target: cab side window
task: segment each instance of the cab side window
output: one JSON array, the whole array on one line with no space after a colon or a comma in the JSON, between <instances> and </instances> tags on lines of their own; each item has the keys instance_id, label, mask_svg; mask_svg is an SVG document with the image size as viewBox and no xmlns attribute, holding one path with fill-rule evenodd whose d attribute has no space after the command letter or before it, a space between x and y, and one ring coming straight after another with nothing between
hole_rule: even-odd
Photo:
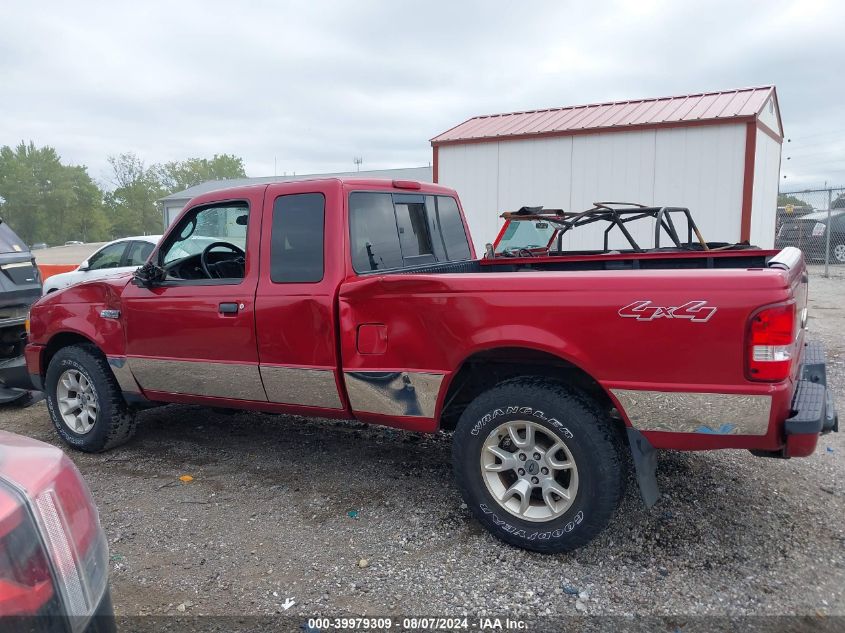
<instances>
[{"instance_id":1,"label":"cab side window","mask_svg":"<svg viewBox=\"0 0 845 633\"><path fill-rule=\"evenodd\" d=\"M437 232L442 239L446 257L449 261L466 260L470 259L471 253L466 233L456 200L449 196L429 196L434 205L433 214L437 228Z\"/></svg>"},{"instance_id":2,"label":"cab side window","mask_svg":"<svg viewBox=\"0 0 845 633\"><path fill-rule=\"evenodd\" d=\"M436 261L432 241L432 232L428 222L428 217L426 212L425 195L393 195L393 199L397 225L403 260L405 265L432 263Z\"/></svg>"},{"instance_id":3,"label":"cab side window","mask_svg":"<svg viewBox=\"0 0 845 633\"><path fill-rule=\"evenodd\" d=\"M324 232L325 198L322 193L305 193L279 196L274 203L271 236L271 281L278 283L300 283L322 281L324 272Z\"/></svg>"},{"instance_id":4,"label":"cab side window","mask_svg":"<svg viewBox=\"0 0 845 633\"><path fill-rule=\"evenodd\" d=\"M353 265L356 273L397 268L403 266L402 254L391 194L384 193L356 192L350 194L349 206L351 249Z\"/></svg>"},{"instance_id":5,"label":"cab side window","mask_svg":"<svg viewBox=\"0 0 845 633\"><path fill-rule=\"evenodd\" d=\"M393 269L438 262L466 260L472 256L466 234L455 199L448 196L370 192L352 192L349 197L349 213L351 256L354 270L359 273Z\"/></svg>"},{"instance_id":6,"label":"cab side window","mask_svg":"<svg viewBox=\"0 0 845 633\"><path fill-rule=\"evenodd\" d=\"M116 268L120 266L121 259L128 243L120 242L118 243L109 245L103 248L90 257L88 261L88 270L98 270Z\"/></svg>"}]
</instances>

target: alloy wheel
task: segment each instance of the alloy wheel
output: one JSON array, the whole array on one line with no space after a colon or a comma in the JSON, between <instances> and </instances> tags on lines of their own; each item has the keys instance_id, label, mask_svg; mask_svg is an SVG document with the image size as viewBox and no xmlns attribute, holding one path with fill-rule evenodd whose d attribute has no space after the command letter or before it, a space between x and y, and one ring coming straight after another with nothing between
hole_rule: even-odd
<instances>
[{"instance_id":1,"label":"alloy wheel","mask_svg":"<svg viewBox=\"0 0 845 633\"><path fill-rule=\"evenodd\" d=\"M549 521L562 515L569 509L576 497L578 486L578 468L566 443L545 426L529 421L514 420L503 423L491 432L482 446L480 468L487 489L502 509L523 520L537 522Z\"/></svg>"},{"instance_id":2,"label":"alloy wheel","mask_svg":"<svg viewBox=\"0 0 845 633\"><path fill-rule=\"evenodd\" d=\"M88 433L93 427L96 421L99 408L96 392L90 380L81 372L75 369L68 369L61 374L57 384L56 395L60 414L65 425L74 433L82 435Z\"/></svg>"}]
</instances>

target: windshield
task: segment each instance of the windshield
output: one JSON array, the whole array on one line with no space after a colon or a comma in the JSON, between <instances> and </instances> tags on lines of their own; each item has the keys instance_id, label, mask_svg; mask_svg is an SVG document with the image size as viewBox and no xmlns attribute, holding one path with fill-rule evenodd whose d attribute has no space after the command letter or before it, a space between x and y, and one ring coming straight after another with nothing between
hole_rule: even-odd
<instances>
[{"instance_id":1,"label":"windshield","mask_svg":"<svg viewBox=\"0 0 845 633\"><path fill-rule=\"evenodd\" d=\"M503 233L496 244L495 254L516 251L523 249L546 248L554 235L556 228L551 222L536 220L509 220Z\"/></svg>"}]
</instances>

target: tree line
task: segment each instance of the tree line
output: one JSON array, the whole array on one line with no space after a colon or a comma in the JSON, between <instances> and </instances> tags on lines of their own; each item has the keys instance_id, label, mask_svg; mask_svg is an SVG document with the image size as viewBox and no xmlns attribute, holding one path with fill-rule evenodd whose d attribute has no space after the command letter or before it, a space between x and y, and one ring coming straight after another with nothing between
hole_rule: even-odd
<instances>
[{"instance_id":1,"label":"tree line","mask_svg":"<svg viewBox=\"0 0 845 633\"><path fill-rule=\"evenodd\" d=\"M49 146L37 147L31 142L0 148L0 217L27 243L63 244L70 240L89 242L105 241L131 235L156 234L163 231L162 213L156 201L165 196L209 180L246 177L243 160L231 154L216 154L211 158L195 158L148 165L135 153L129 152L109 157L110 174L106 183L98 183L90 175L85 166L64 164L55 149Z\"/></svg>"}]
</instances>

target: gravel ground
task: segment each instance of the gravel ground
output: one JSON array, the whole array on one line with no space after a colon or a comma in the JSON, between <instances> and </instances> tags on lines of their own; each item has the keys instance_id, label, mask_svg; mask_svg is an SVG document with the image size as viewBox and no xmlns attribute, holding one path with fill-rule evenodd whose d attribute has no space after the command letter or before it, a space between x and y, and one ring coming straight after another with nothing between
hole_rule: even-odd
<instances>
[{"instance_id":1,"label":"gravel ground","mask_svg":"<svg viewBox=\"0 0 845 633\"><path fill-rule=\"evenodd\" d=\"M71 454L93 490L110 543L112 592L118 614L280 614L287 597L296 601L288 614L504 614L512 616L595 614L845 615L845 465L845 434L824 436L810 459L780 460L757 458L744 451L660 454L658 479L664 496L650 512L642 507L634 481L629 481L627 496L611 525L597 540L575 553L549 556L514 549L492 538L471 518L451 479L449 437L417 435L358 424L255 414L218 415L191 406L170 406L144 413L136 438L128 445L103 455ZM810 334L827 345L830 375L840 411L845 411L845 280L812 277ZM0 411L1 427L59 445L42 403L26 409Z\"/></svg>"}]
</instances>

